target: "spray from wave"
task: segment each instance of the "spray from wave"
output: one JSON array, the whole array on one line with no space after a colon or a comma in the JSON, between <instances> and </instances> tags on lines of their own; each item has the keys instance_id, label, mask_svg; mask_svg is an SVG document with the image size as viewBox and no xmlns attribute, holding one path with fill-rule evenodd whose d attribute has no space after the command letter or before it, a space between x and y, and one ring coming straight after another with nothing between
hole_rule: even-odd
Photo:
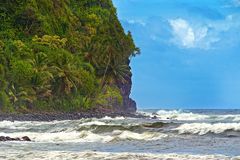
<instances>
[{"instance_id":1,"label":"spray from wave","mask_svg":"<svg viewBox=\"0 0 240 160\"><path fill-rule=\"evenodd\" d=\"M179 154L161 154L141 153L112 153L104 152L106 153L98 152L87 151L79 153L73 152L62 152L58 151L52 152L45 153L47 152L41 152L38 151L34 152L20 153L17 155L23 159L43 159L47 158L49 160L58 160L67 159L88 160L94 160L98 159L107 160L121 160L125 159L132 160L140 160L138 159L145 160L196 160L236 160L239 158L237 157L230 157L222 155L199 155ZM16 156L12 154L7 154L6 152L2 152L0 151L1 156L7 159L15 159Z\"/></svg>"},{"instance_id":2,"label":"spray from wave","mask_svg":"<svg viewBox=\"0 0 240 160\"><path fill-rule=\"evenodd\" d=\"M172 130L175 130L179 132L179 134L195 134L204 135L208 133L220 134L222 133L231 131L240 132L240 123L217 123L213 124L205 123L191 123L187 124L183 124L178 127Z\"/></svg>"},{"instance_id":3,"label":"spray from wave","mask_svg":"<svg viewBox=\"0 0 240 160\"><path fill-rule=\"evenodd\" d=\"M32 159L40 157L43 159L87 159L93 160L98 159L133 159L131 160L144 159L148 160L171 159L175 160L182 159L210 159L215 160L220 159L224 159L228 160L236 158L239 154L240 142L240 123L238 119L240 115L229 112L225 114L217 114L204 112L200 113L181 110L175 110L171 111L165 110L141 113L149 116L145 118L128 118L120 117L114 118L106 117L99 119L93 118L68 121L38 122L0 121L0 136L21 137L28 136L33 142L0 142L0 159ZM205 153L205 155L198 155L198 153Z\"/></svg>"},{"instance_id":4,"label":"spray from wave","mask_svg":"<svg viewBox=\"0 0 240 160\"><path fill-rule=\"evenodd\" d=\"M219 114L207 113L209 114L203 113L194 113L190 111L180 110L158 110L160 111L152 112L153 113L149 112L139 111L139 114L144 114L142 115L148 116L152 118L156 118L160 120L167 121L171 120L172 121L194 121L219 122L240 122L240 114Z\"/></svg>"},{"instance_id":5,"label":"spray from wave","mask_svg":"<svg viewBox=\"0 0 240 160\"><path fill-rule=\"evenodd\" d=\"M167 135L163 133L158 132L154 132L154 130L162 128L165 124L161 122L155 122L151 123L139 122L135 119L129 120L128 121L124 118L112 118L106 117L102 119L86 119L71 121L65 121L43 122L16 122L4 121L0 122L0 128L1 130L0 135L3 136L18 137L27 136L31 138L35 142L83 142L96 142L107 143L119 141L130 141L134 140L139 141L149 141L158 140L167 137Z\"/></svg>"}]
</instances>

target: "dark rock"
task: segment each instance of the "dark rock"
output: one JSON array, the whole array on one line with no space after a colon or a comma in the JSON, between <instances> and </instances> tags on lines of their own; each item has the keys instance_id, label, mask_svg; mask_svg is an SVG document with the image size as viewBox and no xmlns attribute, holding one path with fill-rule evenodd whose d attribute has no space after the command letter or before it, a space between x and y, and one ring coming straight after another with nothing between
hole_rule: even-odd
<instances>
[{"instance_id":1,"label":"dark rock","mask_svg":"<svg viewBox=\"0 0 240 160\"><path fill-rule=\"evenodd\" d=\"M132 78L131 80L132 75L128 76L130 77L126 77L126 82L124 83L119 82L118 85L119 89L120 87L121 94L123 98L123 104L121 106L117 106L117 110L125 113L135 113L137 109L137 105L135 101L132 99L130 97L132 86Z\"/></svg>"},{"instance_id":2,"label":"dark rock","mask_svg":"<svg viewBox=\"0 0 240 160\"><path fill-rule=\"evenodd\" d=\"M6 139L8 141L12 141L12 138L11 138L7 136Z\"/></svg>"},{"instance_id":3,"label":"dark rock","mask_svg":"<svg viewBox=\"0 0 240 160\"><path fill-rule=\"evenodd\" d=\"M21 139L19 138L15 138L15 141L21 141Z\"/></svg>"},{"instance_id":4,"label":"dark rock","mask_svg":"<svg viewBox=\"0 0 240 160\"><path fill-rule=\"evenodd\" d=\"M21 138L12 138L8 136L4 137L6 136L0 136L0 141L31 141L31 139L29 137L25 136Z\"/></svg>"},{"instance_id":5,"label":"dark rock","mask_svg":"<svg viewBox=\"0 0 240 160\"><path fill-rule=\"evenodd\" d=\"M117 106L117 110L111 110L97 109L89 111L85 111L74 113L43 113L23 114L6 114L0 113L0 121L2 121L7 120L10 116L13 121L43 121L47 122L57 120L77 120L85 118L102 118L106 116L114 118L115 117L120 117L118 116L126 117L137 118L141 118L148 117L143 115L135 113L134 111L134 107L129 107ZM0 140L1 142L1 138L0 136Z\"/></svg>"},{"instance_id":6,"label":"dark rock","mask_svg":"<svg viewBox=\"0 0 240 160\"><path fill-rule=\"evenodd\" d=\"M153 119L157 119L157 116L156 115L151 118Z\"/></svg>"},{"instance_id":7,"label":"dark rock","mask_svg":"<svg viewBox=\"0 0 240 160\"><path fill-rule=\"evenodd\" d=\"M0 136L0 141L6 141L6 137L2 136Z\"/></svg>"},{"instance_id":8,"label":"dark rock","mask_svg":"<svg viewBox=\"0 0 240 160\"><path fill-rule=\"evenodd\" d=\"M21 140L26 141L31 141L31 139L29 137L25 136L21 138L23 139Z\"/></svg>"}]
</instances>

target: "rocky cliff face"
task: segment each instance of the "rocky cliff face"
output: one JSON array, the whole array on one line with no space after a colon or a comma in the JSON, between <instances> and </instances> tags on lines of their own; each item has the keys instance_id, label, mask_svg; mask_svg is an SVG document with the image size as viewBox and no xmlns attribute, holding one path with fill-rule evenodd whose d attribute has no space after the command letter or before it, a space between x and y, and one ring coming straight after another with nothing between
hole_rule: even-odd
<instances>
[{"instance_id":1,"label":"rocky cliff face","mask_svg":"<svg viewBox=\"0 0 240 160\"><path fill-rule=\"evenodd\" d=\"M127 78L126 79L127 83L118 83L118 86L120 89L121 94L123 98L123 102L122 106L118 106L118 108L120 111L129 112L127 113L132 113L136 112L137 108L137 105L135 101L131 98L130 97L132 86L132 74ZM131 70L130 63L130 61L128 61L127 65L128 65L130 70Z\"/></svg>"},{"instance_id":2,"label":"rocky cliff face","mask_svg":"<svg viewBox=\"0 0 240 160\"><path fill-rule=\"evenodd\" d=\"M120 89L123 99L123 105L118 107L119 110L122 111L130 113L136 112L137 108L136 102L132 99L130 97L132 85L132 81L131 78L129 78L127 83L123 84L120 84L118 85Z\"/></svg>"}]
</instances>

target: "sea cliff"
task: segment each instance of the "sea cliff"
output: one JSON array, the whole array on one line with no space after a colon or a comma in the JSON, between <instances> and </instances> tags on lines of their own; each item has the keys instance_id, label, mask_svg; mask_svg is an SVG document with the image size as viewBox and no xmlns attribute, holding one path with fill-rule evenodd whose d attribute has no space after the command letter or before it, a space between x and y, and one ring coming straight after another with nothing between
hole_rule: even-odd
<instances>
[{"instance_id":1,"label":"sea cliff","mask_svg":"<svg viewBox=\"0 0 240 160\"><path fill-rule=\"evenodd\" d=\"M141 52L135 45L132 37L131 32L125 32L118 19L116 9L113 5L111 0L21 0L4 0L0 2L0 18L1 22L0 27L0 109L2 113L12 113L77 112L97 111L102 110L105 112L129 112L134 113L136 110L136 103L130 97L132 83L131 78L130 58L135 56Z\"/></svg>"}]
</instances>

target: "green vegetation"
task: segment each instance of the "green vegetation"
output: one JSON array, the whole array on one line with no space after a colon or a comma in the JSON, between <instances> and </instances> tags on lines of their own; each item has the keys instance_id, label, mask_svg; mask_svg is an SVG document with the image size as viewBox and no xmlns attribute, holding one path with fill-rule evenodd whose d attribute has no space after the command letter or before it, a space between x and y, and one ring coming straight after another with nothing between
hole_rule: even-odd
<instances>
[{"instance_id":1,"label":"green vegetation","mask_svg":"<svg viewBox=\"0 0 240 160\"><path fill-rule=\"evenodd\" d=\"M130 31L126 35L116 16L116 10L113 6L111 0L1 0L0 5L0 107L2 112L64 111L69 112L90 109L94 107L113 107L110 102L122 103L122 96L118 87L117 83L126 83L126 81L131 75L130 69L128 65L130 57L134 56L139 53L139 49L135 46Z\"/></svg>"}]
</instances>

